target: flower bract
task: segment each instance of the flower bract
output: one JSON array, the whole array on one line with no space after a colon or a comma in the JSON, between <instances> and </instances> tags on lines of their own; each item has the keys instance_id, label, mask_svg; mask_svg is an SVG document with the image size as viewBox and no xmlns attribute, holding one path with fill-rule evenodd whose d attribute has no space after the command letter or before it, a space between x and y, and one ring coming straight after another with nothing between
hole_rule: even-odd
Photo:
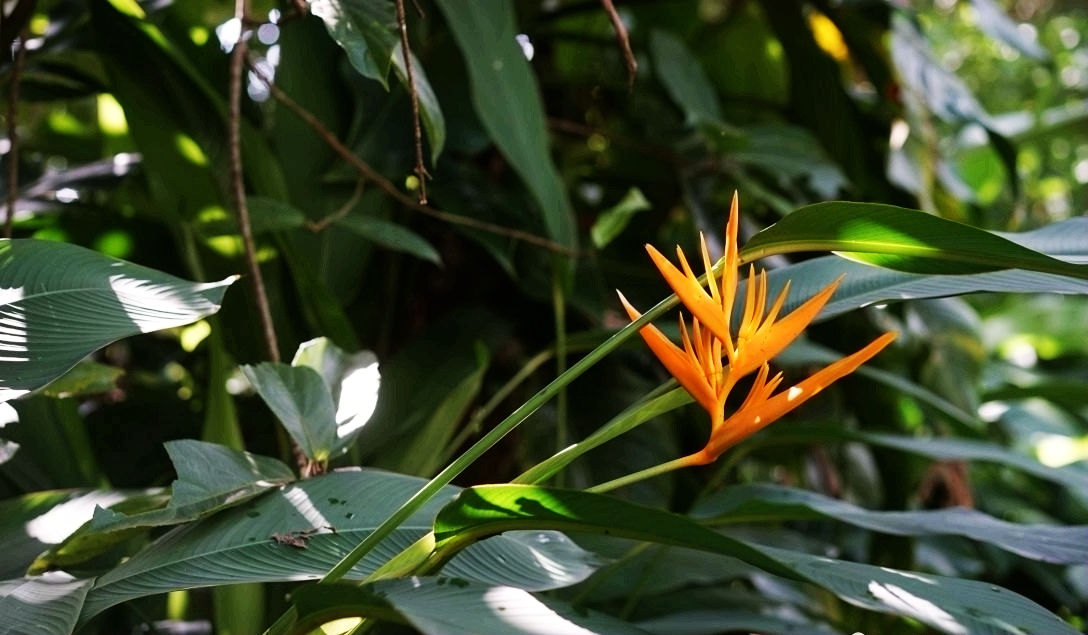
<instances>
[{"instance_id":1,"label":"flower bract","mask_svg":"<svg viewBox=\"0 0 1088 635\"><path fill-rule=\"evenodd\" d=\"M796 339L821 311L838 286L841 278L832 282L788 314L779 317L789 290L788 282L769 306L767 272L749 267L739 324L733 329L734 308L739 286L739 253L737 245L739 218L738 197L734 195L726 228L723 262L720 276L714 272L705 240L701 235L702 265L706 272L706 284L701 283L681 249L677 248L679 268L649 244L646 248L657 268L692 316L690 327L680 318L681 346L677 346L653 324L644 325L639 332L655 356L711 417L710 439L703 449L687 457L690 465L710 463L728 448L799 406L836 380L854 371L895 339L896 333L885 333L860 350L825 367L794 386L775 393L783 378L781 373L770 376L769 361ZM756 376L742 405L727 418L725 414L726 400L739 380L755 372ZM633 321L642 316L620 293L620 300Z\"/></svg>"}]
</instances>

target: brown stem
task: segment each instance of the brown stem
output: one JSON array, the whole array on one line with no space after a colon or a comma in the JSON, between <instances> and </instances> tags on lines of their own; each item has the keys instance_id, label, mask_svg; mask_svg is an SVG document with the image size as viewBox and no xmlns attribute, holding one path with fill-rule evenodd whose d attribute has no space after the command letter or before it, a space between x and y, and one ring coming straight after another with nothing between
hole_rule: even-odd
<instances>
[{"instance_id":1,"label":"brown stem","mask_svg":"<svg viewBox=\"0 0 1088 635\"><path fill-rule=\"evenodd\" d=\"M631 91L636 78L638 65L631 48L627 30L612 1L613 0L600 0L602 6L609 17L615 32L617 41L623 55L628 75L628 87Z\"/></svg>"},{"instance_id":2,"label":"brown stem","mask_svg":"<svg viewBox=\"0 0 1088 635\"><path fill-rule=\"evenodd\" d=\"M280 357L277 339L257 257L245 192L241 152L241 100L243 68L246 60L246 42L247 28L243 25L247 13L246 0L235 0L235 16L240 22L240 32L232 53L230 69L229 112L228 135L229 139L231 187L243 241L246 261L254 289L257 306L269 360L279 363Z\"/></svg>"},{"instance_id":3,"label":"brown stem","mask_svg":"<svg viewBox=\"0 0 1088 635\"><path fill-rule=\"evenodd\" d=\"M16 202L18 197L18 142L17 119L21 70L25 60L26 41L28 33L25 26L16 41L16 51L13 63L7 116L9 148L7 153L8 169L7 173L6 212L4 222L4 238L12 238Z\"/></svg>"},{"instance_id":4,"label":"brown stem","mask_svg":"<svg viewBox=\"0 0 1088 635\"><path fill-rule=\"evenodd\" d=\"M413 121L414 142L416 163L415 171L419 180L419 204L427 204L426 181L428 174L424 164L418 94L415 81L403 0L395 0L396 11L401 40L402 54L408 83Z\"/></svg>"},{"instance_id":5,"label":"brown stem","mask_svg":"<svg viewBox=\"0 0 1088 635\"><path fill-rule=\"evenodd\" d=\"M350 211L358 202L363 192L365 182L361 179L357 181L356 187L348 201L334 212L317 221L305 221L304 227L314 233L319 233L338 220L346 216Z\"/></svg>"},{"instance_id":6,"label":"brown stem","mask_svg":"<svg viewBox=\"0 0 1088 635\"><path fill-rule=\"evenodd\" d=\"M553 252L574 256L579 255L576 251L553 241L527 232L432 208L419 202L399 190L397 186L383 176L339 141L334 134L311 113L287 95L277 86L255 65L251 63L250 67L258 78L267 86L272 97L297 116L305 123L343 160L353 167L361 178L374 183L380 189L405 207L452 224L456 224L507 237L536 245Z\"/></svg>"}]
</instances>

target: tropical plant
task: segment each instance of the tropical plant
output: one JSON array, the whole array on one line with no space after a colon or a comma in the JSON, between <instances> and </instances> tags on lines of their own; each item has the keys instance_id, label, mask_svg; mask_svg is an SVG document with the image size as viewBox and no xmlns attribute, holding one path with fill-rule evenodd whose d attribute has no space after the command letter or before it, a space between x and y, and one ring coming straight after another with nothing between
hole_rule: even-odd
<instances>
[{"instance_id":1,"label":"tropical plant","mask_svg":"<svg viewBox=\"0 0 1088 635\"><path fill-rule=\"evenodd\" d=\"M17 2L0 7L7 59L6 229L0 259L0 633L212 632L635 633L1075 633L1085 628L1088 591L1088 413L1085 409L1088 221L1083 215L1088 145L1067 135L1086 119L1082 8L977 0L912 10L897 3L706 2L408 3L398 0L237 1L233 15L217 3ZM949 70L970 45L992 56L958 63L1005 81L1023 100ZM653 246L678 243L676 264Z\"/></svg>"}]
</instances>

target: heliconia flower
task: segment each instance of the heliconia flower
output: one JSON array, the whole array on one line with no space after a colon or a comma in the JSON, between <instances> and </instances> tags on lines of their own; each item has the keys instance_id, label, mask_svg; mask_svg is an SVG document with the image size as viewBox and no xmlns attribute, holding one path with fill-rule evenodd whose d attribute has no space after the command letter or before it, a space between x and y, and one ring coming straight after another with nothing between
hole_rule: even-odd
<instances>
[{"instance_id":1,"label":"heliconia flower","mask_svg":"<svg viewBox=\"0 0 1088 635\"><path fill-rule=\"evenodd\" d=\"M768 380L769 361L797 338L819 313L836 289L841 279L836 280L784 317L778 318L789 288L788 282L767 310L767 274L750 266L741 320L734 335L731 325L738 284L739 253L736 240L739 222L738 197L734 194L726 228L724 262L720 280L714 275L705 240L701 235L701 249L709 293L698 280L681 249L677 248L680 270L650 245L645 246L656 266L682 303L693 315L690 333L681 315L680 326L682 346L678 347L655 326L648 324L639 331L651 350L674 377L711 416L711 437L704 449L686 458L686 464L697 465L713 461L727 448L789 412L836 380L852 372L895 339L896 333L886 333L855 353L833 363L786 391L772 395L782 380L781 372ZM757 376L742 406L727 419L724 412L726 400L738 380L758 370ZM620 300L632 321L642 316L620 293Z\"/></svg>"}]
</instances>

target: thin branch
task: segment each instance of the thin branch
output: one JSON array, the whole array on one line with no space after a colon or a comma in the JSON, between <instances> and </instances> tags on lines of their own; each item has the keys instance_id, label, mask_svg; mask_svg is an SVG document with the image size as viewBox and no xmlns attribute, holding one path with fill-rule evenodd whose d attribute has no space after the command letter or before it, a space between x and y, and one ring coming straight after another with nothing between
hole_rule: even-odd
<instances>
[{"instance_id":1,"label":"thin branch","mask_svg":"<svg viewBox=\"0 0 1088 635\"><path fill-rule=\"evenodd\" d=\"M9 148L7 154L8 169L7 174L6 210L3 234L5 238L11 238L13 233L13 226L19 189L18 178L19 146L17 124L20 78L25 59L26 41L28 33L24 26L15 42L17 48L13 63L7 116Z\"/></svg>"},{"instance_id":2,"label":"thin branch","mask_svg":"<svg viewBox=\"0 0 1088 635\"><path fill-rule=\"evenodd\" d=\"M476 229L533 244L553 252L574 256L578 255L577 251L545 238L527 232L432 208L419 202L399 190L396 185L382 175L340 142L332 132L311 113L287 95L267 77L259 67L250 62L250 67L254 73L268 88L272 97L301 119L342 159L354 168L360 177L373 183L392 198L407 208L446 222Z\"/></svg>"},{"instance_id":3,"label":"thin branch","mask_svg":"<svg viewBox=\"0 0 1088 635\"><path fill-rule=\"evenodd\" d=\"M638 65L631 48L627 30L612 1L613 0L600 0L602 6L609 17L615 32L617 41L622 53L627 71L628 77L628 90L632 89L636 78Z\"/></svg>"},{"instance_id":4,"label":"thin branch","mask_svg":"<svg viewBox=\"0 0 1088 635\"><path fill-rule=\"evenodd\" d=\"M331 214L317 221L311 221L307 220L304 224L305 228L314 233L319 233L338 220L344 217L353 209L360 199L364 189L364 182L361 178L357 182L353 193L347 202Z\"/></svg>"},{"instance_id":5,"label":"thin branch","mask_svg":"<svg viewBox=\"0 0 1088 635\"><path fill-rule=\"evenodd\" d=\"M241 26L238 38L232 52L230 69L229 114L228 135L229 139L231 187L243 241L246 261L254 289L256 302L269 359L274 362L280 362L279 348L261 272L256 255L256 251L246 198L242 165L240 124L241 120L241 101L243 69L245 65L247 27ZM242 26L247 14L246 0L235 0L235 16Z\"/></svg>"},{"instance_id":6,"label":"thin branch","mask_svg":"<svg viewBox=\"0 0 1088 635\"><path fill-rule=\"evenodd\" d=\"M404 0L395 0L396 11L401 41L401 51L408 83L413 121L414 144L416 164L415 171L419 180L419 204L427 204L426 181L429 175L424 165L418 93L415 82L410 45L408 35L404 5Z\"/></svg>"}]
</instances>

